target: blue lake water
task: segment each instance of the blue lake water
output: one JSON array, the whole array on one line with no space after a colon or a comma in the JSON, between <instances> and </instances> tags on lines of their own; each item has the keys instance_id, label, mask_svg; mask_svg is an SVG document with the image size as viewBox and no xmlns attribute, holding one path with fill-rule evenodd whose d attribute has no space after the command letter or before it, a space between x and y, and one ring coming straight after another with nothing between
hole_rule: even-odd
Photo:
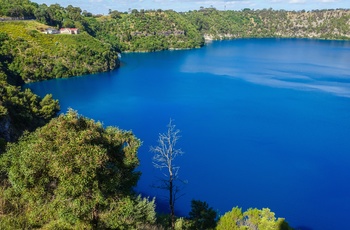
<instances>
[{"instance_id":1,"label":"blue lake water","mask_svg":"<svg viewBox=\"0 0 350 230\"><path fill-rule=\"evenodd\" d=\"M162 174L152 166L152 155L148 148L157 144L158 133L165 132L170 117L181 131L181 138L177 145L186 153L175 161L180 167L179 176L189 182L183 189L184 195L176 202L177 214L188 215L191 199L199 199L207 202L222 214L236 206L261 208L268 207L279 217L285 217L291 226L317 230L346 229L350 208L350 42L291 39L243 39L209 43L205 48L190 50L122 54L122 68L112 72L67 79L53 80L25 85L41 96L51 92L60 102L63 113L70 107L83 115L123 129L131 130L144 142L139 151L142 175L136 190L146 194L158 196L158 201L164 199L163 194L152 186Z\"/></svg>"}]
</instances>

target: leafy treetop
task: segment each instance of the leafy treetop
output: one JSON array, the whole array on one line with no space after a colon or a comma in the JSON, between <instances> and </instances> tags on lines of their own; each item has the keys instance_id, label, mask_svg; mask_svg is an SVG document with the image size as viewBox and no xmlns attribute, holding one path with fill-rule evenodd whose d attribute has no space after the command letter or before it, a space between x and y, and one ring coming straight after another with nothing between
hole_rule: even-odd
<instances>
[{"instance_id":1,"label":"leafy treetop","mask_svg":"<svg viewBox=\"0 0 350 230\"><path fill-rule=\"evenodd\" d=\"M114 127L103 128L102 124L78 115L75 111L70 110L67 114L53 119L46 125L32 133L28 133L21 138L18 143L9 144L7 152L1 157L1 170L3 175L7 175L3 181L1 197L4 205L0 207L3 215L0 219L0 224L12 226L14 228L27 228L51 226L50 228L79 226L83 228L97 227L102 228L116 226L132 225L136 223L152 223L154 219L154 204L133 196L133 188L136 184L140 176L140 172L134 171L139 163L137 152L141 142L130 132L120 130ZM138 213L134 207L142 207L149 211ZM125 219L126 212L131 212L129 219Z\"/></svg>"}]
</instances>

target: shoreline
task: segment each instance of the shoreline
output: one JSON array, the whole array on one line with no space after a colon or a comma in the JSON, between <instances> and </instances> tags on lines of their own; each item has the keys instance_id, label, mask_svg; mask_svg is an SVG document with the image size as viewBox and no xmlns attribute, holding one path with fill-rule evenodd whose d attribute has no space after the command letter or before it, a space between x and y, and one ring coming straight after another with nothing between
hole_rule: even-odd
<instances>
[{"instance_id":1,"label":"shoreline","mask_svg":"<svg viewBox=\"0 0 350 230\"><path fill-rule=\"evenodd\" d=\"M217 35L221 38L217 40L217 36L210 35L209 34L205 34L204 36L203 34L204 42L203 46L199 47L187 48L171 48L158 50L150 51L141 50L131 51L122 51L118 52L121 56L124 52L125 54L132 53L149 53L153 52L170 51L176 51L185 50L198 49L202 48L208 44L218 41L227 41L241 39L301 39L312 40L333 41L341 41L350 42L350 39L331 39L316 37L315 38L311 37L279 37L275 36L269 37L233 37L227 35L229 34L222 35ZM19 86L21 86L28 84L43 81L55 79L61 79L59 78L52 78L48 79L44 79L39 81L33 81L25 82ZM86 75L101 73L104 73L119 69L121 65L117 65L116 68L106 71L101 72L97 72L85 74ZM64 78L78 77L82 77L85 75L73 75L71 76L66 77ZM120 61L123 57L118 55L118 60Z\"/></svg>"}]
</instances>

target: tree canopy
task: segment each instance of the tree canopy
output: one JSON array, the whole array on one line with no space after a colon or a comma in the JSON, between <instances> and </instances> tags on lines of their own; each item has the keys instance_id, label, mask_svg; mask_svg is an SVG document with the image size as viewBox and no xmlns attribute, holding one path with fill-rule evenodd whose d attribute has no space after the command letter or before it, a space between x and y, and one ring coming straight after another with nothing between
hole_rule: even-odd
<instances>
[{"instance_id":1,"label":"tree canopy","mask_svg":"<svg viewBox=\"0 0 350 230\"><path fill-rule=\"evenodd\" d=\"M120 130L114 127L103 128L102 124L78 115L75 111L70 110L67 114L53 119L46 125L32 133L25 134L17 143L9 144L8 149L1 159L1 165L2 179L0 209L0 228L10 229L27 228L45 228L52 229L63 228L67 229L78 228L119 228L136 227L142 224L153 223L155 219L154 203L134 195L133 190L140 176L140 172L134 171L139 163L137 152L141 142L130 132Z\"/></svg>"},{"instance_id":2,"label":"tree canopy","mask_svg":"<svg viewBox=\"0 0 350 230\"><path fill-rule=\"evenodd\" d=\"M226 229L235 230L257 229L272 230L291 230L288 224L284 220L283 218L276 218L275 213L270 211L271 210L267 208L259 209L255 208L251 208L246 211L242 213L242 208L235 207L230 211L224 214L219 220L217 226L216 230L228 230Z\"/></svg>"},{"instance_id":3,"label":"tree canopy","mask_svg":"<svg viewBox=\"0 0 350 230\"><path fill-rule=\"evenodd\" d=\"M210 208L208 204L209 203L198 200L192 200L191 203L191 210L189 214L189 217L192 222L191 229L215 229L216 225L217 217L217 213L211 206Z\"/></svg>"},{"instance_id":4,"label":"tree canopy","mask_svg":"<svg viewBox=\"0 0 350 230\"><path fill-rule=\"evenodd\" d=\"M17 17L33 17L35 9L38 7L38 4L30 1L28 0L1 0L0 3L0 16Z\"/></svg>"}]
</instances>

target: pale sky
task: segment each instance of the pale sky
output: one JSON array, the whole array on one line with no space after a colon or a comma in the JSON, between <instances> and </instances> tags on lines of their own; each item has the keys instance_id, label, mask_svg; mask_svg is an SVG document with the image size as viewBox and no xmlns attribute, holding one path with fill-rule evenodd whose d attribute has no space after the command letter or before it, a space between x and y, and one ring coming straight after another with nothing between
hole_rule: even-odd
<instances>
[{"instance_id":1,"label":"pale sky","mask_svg":"<svg viewBox=\"0 0 350 230\"><path fill-rule=\"evenodd\" d=\"M40 4L44 3L48 5L57 3L64 7L71 5L78 7L94 14L108 14L109 9L116 10L123 12L128 11L128 9L164 9L162 10L172 9L178 12L185 12L191 10L198 10L201 6L206 7L212 6L219 10L241 10L245 8L255 9L272 8L278 10L278 9L293 10L304 10L323 9L350 8L350 0L32 0L32 1Z\"/></svg>"}]
</instances>

